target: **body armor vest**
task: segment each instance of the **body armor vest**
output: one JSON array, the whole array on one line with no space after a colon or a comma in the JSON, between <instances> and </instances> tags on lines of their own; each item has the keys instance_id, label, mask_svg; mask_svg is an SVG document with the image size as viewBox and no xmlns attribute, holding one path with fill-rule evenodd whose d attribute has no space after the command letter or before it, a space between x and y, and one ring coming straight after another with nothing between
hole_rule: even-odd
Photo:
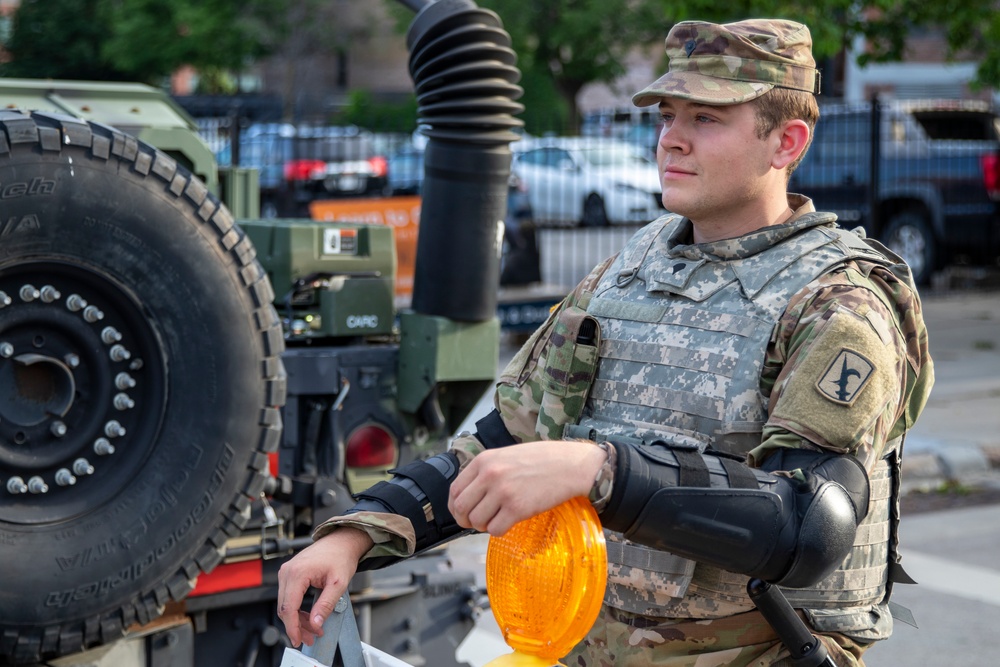
<instances>
[{"instance_id":1,"label":"body armor vest","mask_svg":"<svg viewBox=\"0 0 1000 667\"><path fill-rule=\"evenodd\" d=\"M760 382L767 347L776 325L793 295L815 279L853 257L890 265L895 263L855 234L832 226L835 216L810 212L792 222L785 239L735 259L720 259L676 242L682 218L667 215L636 234L601 279L586 310L599 324L602 338L596 375L579 422L566 428L565 437L619 436L637 442L657 440L714 449L742 456L759 444L767 415L767 397L761 395ZM794 606L804 608L817 629L833 629L871 640L887 636L892 624L884 609L893 527L893 487L897 442L886 447L887 456L871 474L870 512L859 528L854 549L837 571L811 589L783 591ZM624 611L660 617L717 618L754 609L745 591L747 577L628 542L619 534L608 532L609 578L605 603Z\"/></svg>"}]
</instances>

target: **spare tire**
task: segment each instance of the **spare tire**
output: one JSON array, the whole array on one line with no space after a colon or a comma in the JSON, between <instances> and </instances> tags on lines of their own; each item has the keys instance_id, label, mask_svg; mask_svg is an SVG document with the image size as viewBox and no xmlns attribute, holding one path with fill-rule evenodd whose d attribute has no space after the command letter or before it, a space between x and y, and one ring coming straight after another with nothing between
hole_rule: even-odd
<instances>
[{"instance_id":1,"label":"spare tire","mask_svg":"<svg viewBox=\"0 0 1000 667\"><path fill-rule=\"evenodd\" d=\"M282 329L272 304L273 291L250 242L215 196L172 158L113 128L57 115L0 110L0 524L0 659L10 664L33 663L117 639L131 625L155 619L169 601L184 598L197 576L219 564L227 537L239 534L266 480L267 454L277 448L285 389Z\"/></svg>"}]
</instances>

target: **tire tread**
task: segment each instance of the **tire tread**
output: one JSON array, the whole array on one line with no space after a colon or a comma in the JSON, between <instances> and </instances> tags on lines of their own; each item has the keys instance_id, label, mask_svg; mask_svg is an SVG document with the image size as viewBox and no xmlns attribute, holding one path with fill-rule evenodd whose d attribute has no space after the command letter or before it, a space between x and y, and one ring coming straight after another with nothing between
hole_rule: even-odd
<instances>
[{"instance_id":1,"label":"tire tread","mask_svg":"<svg viewBox=\"0 0 1000 667\"><path fill-rule=\"evenodd\" d=\"M273 289L249 239L236 224L231 214L200 180L187 173L173 158L109 126L52 114L4 110L0 112L0 156L9 155L17 145L34 144L43 151L65 151L65 145L84 149L88 158L105 162L117 159L141 177L158 179L179 201L185 201L193 216L213 231L221 248L238 262L236 272L254 309L254 317L247 318L261 340L262 362L257 365L264 389L256 425L260 437L245 446L254 448L236 496L215 521L217 528L185 558L166 582L144 586L128 603L79 620L57 621L43 627L0 627L0 663L32 664L119 639L130 625L155 621L170 600L181 600L192 590L197 574L213 570L222 560L227 536L238 536L247 523L250 504L263 487L267 472L267 453L276 450L281 434L280 408L286 397L286 380L281 358L284 342L280 321L272 305Z\"/></svg>"}]
</instances>

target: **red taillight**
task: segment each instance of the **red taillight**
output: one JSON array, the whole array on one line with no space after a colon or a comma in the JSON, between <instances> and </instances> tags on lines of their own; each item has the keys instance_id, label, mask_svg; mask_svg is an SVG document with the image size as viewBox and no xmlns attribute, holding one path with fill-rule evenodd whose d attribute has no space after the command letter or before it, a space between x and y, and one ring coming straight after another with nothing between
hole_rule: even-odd
<instances>
[{"instance_id":1,"label":"red taillight","mask_svg":"<svg viewBox=\"0 0 1000 667\"><path fill-rule=\"evenodd\" d=\"M293 160L284 164L284 176L286 180L293 181L308 180L322 176L325 172L326 168L326 163L321 160Z\"/></svg>"},{"instance_id":2,"label":"red taillight","mask_svg":"<svg viewBox=\"0 0 1000 667\"><path fill-rule=\"evenodd\" d=\"M981 163L985 186L989 195L993 199L1000 199L1000 155L994 154L989 154L981 156Z\"/></svg>"},{"instance_id":3,"label":"red taillight","mask_svg":"<svg viewBox=\"0 0 1000 667\"><path fill-rule=\"evenodd\" d=\"M379 156L375 156L368 159L368 162L374 176L379 177L383 177L387 175L388 167L386 158Z\"/></svg>"},{"instance_id":4,"label":"red taillight","mask_svg":"<svg viewBox=\"0 0 1000 667\"><path fill-rule=\"evenodd\" d=\"M369 423L360 427L352 432L347 440L345 458L346 466L353 468L360 468L387 466L394 465L396 460L396 439L388 430L376 424Z\"/></svg>"}]
</instances>

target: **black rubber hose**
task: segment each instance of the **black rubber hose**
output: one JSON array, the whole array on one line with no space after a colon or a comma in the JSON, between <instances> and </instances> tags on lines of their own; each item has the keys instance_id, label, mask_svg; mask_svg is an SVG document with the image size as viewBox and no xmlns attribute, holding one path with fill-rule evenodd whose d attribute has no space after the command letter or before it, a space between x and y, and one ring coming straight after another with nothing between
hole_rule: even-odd
<instances>
[{"instance_id":1,"label":"black rubber hose","mask_svg":"<svg viewBox=\"0 0 1000 667\"><path fill-rule=\"evenodd\" d=\"M414 19L407 34L410 73L416 89L420 129L428 138L412 307L417 312L463 321L481 322L496 316L500 252L511 159L510 142L518 139L523 122L513 116L524 109L516 100L521 96L520 75L509 36L496 13L478 7L470 0L441 0L425 5Z\"/></svg>"}]
</instances>

